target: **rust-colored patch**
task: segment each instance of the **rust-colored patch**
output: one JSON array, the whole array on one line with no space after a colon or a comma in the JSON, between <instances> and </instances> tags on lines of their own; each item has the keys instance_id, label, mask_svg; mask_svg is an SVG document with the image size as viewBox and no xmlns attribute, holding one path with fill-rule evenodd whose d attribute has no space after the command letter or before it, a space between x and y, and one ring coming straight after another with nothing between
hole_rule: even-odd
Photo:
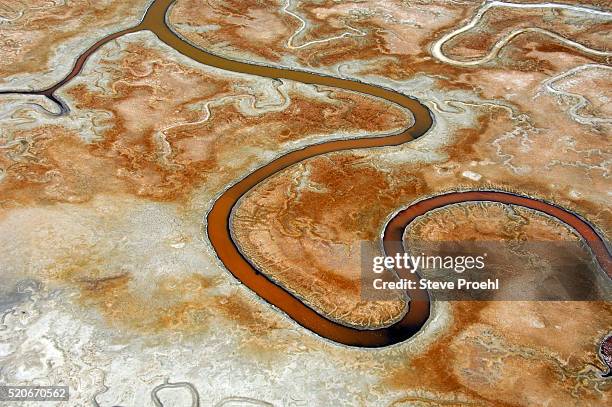
<instances>
[{"instance_id":1,"label":"rust-colored patch","mask_svg":"<svg viewBox=\"0 0 612 407\"><path fill-rule=\"evenodd\" d=\"M29 131L16 131L13 136L16 139L21 139L22 143L12 149L1 150L0 162L6 169L5 177L0 184L4 207L10 207L18 203L27 205L44 204L55 202L81 203L90 200L95 194L112 191L120 194L124 189L120 182L107 174L115 169L115 163L109 158L93 154L90 147L83 143L75 132L66 129L61 126L42 126Z\"/></svg>"},{"instance_id":2,"label":"rust-colored patch","mask_svg":"<svg viewBox=\"0 0 612 407\"><path fill-rule=\"evenodd\" d=\"M479 312L487 306L485 302L457 302L452 304L452 324L443 336L427 347L426 351L418 355L413 359L407 360L397 366L393 367L387 376L385 383L392 388L401 390L425 388L429 391L443 395L464 394L478 401L488 402L490 401L480 396L475 392L465 388L454 375L452 369L454 358L450 345L453 340L462 330L479 321ZM512 404L500 404L504 406Z\"/></svg>"},{"instance_id":3,"label":"rust-colored patch","mask_svg":"<svg viewBox=\"0 0 612 407\"><path fill-rule=\"evenodd\" d=\"M158 50L131 41L119 60L100 58L100 67L109 77L109 89L91 88L82 83L66 86L65 92L73 99L76 108L111 113L96 122L107 126L99 139L84 143L76 132L57 125L36 127L32 130L12 132L12 138L24 140L10 149L2 150L2 162L7 174L0 186L5 193L5 205L21 203L86 202L99 193L128 193L158 201L182 201L188 198L191 192L211 178L221 178L226 184L253 162L261 160L261 154L277 150L279 143L292 143L307 138L333 133L380 132L402 128L409 118L404 111L380 101L344 91L319 89L321 98L310 97L290 83L287 93L287 106L254 114L244 114L237 105L238 101L251 98L253 104L259 103L257 94L251 95L240 89L263 85L255 77L244 77L238 80L175 62ZM204 105L228 97L226 102L210 105L210 118Z\"/></svg>"},{"instance_id":4,"label":"rust-colored patch","mask_svg":"<svg viewBox=\"0 0 612 407\"><path fill-rule=\"evenodd\" d=\"M598 387L603 384L594 370L589 368L596 360L592 341L611 323L608 304L597 302L518 302L514 301L478 302L450 302L452 322L439 338L422 353L394 368L389 373L386 383L393 388L408 390L425 388L431 393L440 394L440 400L453 400L453 395L460 395L477 404L510 406L519 405L530 405L539 400L552 398L561 404L571 404L580 400L599 405ZM518 242L526 239L563 241L575 237L569 229L557 222L529 210L492 203L456 205L436 211L416 220L407 233L407 238L414 242L423 239L427 241L448 240L459 241L475 239L484 240L498 239L510 242ZM529 390L525 392L508 384L517 381L529 376ZM572 313L577 317L569 319L563 316ZM517 268L522 259L517 256Z\"/></svg>"},{"instance_id":5,"label":"rust-colored patch","mask_svg":"<svg viewBox=\"0 0 612 407\"><path fill-rule=\"evenodd\" d=\"M59 47L60 52L69 54L64 57L69 65L70 61L78 56L78 49L91 40L92 33L111 32L131 21L136 25L140 16L143 15L148 1L144 0L127 2L118 0L106 0L93 3L83 0L59 3L36 0L27 0L16 2L1 2L0 7L0 15L2 15L2 37L0 41L0 77L5 78L15 75L43 75L51 70L56 71L56 67L50 65L51 60L59 45L64 45L65 50ZM2 80L4 88L12 85Z\"/></svg>"},{"instance_id":6,"label":"rust-colored patch","mask_svg":"<svg viewBox=\"0 0 612 407\"><path fill-rule=\"evenodd\" d=\"M237 294L227 296L213 293L217 283L214 279L194 274L182 278L172 277L165 277L155 282L154 287L142 292L130 287L131 276L122 273L122 275L97 279L80 280L75 283L81 292L80 303L87 307L91 307L101 314L109 325L131 330L135 332L155 334L169 331L187 334L196 334L208 331L211 324L216 324L223 320L230 321L249 331L249 335L265 336L274 327L268 319L261 315L257 305L248 303Z\"/></svg>"}]
</instances>

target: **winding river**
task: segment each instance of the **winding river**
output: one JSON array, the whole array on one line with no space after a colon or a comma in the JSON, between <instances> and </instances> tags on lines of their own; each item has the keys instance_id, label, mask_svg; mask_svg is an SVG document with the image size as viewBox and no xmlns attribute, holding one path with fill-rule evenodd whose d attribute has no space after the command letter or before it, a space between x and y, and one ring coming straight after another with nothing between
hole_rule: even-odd
<instances>
[{"instance_id":1,"label":"winding river","mask_svg":"<svg viewBox=\"0 0 612 407\"><path fill-rule=\"evenodd\" d=\"M265 179L281 170L306 159L327 153L359 148L394 146L409 142L425 134L433 124L431 111L417 100L404 95L393 90L356 81L289 69L258 65L230 60L205 52L182 39L167 26L165 16L174 0L156 0L151 5L139 25L110 35L97 42L78 58L71 72L62 80L48 89L37 91L4 91L0 93L13 93L37 95L44 95L60 106L62 114L68 114L70 108L55 95L55 91L75 77L91 54L104 44L125 34L149 29L162 41L179 52L201 63L230 71L271 78L287 79L304 83L327 86L357 92L387 100L411 111L414 117L414 124L398 133L385 136L331 141L292 151L254 171L232 185L217 199L207 216L207 235L220 260L235 277L269 303L277 307L302 326L327 339L350 346L371 347L381 347L404 341L418 332L430 316L430 300L427 291L411 291L411 301L403 318L389 326L376 329L359 329L347 326L327 318L307 306L282 287L270 280L242 255L232 237L230 230L231 211L242 196ZM417 217L433 209L461 202L487 201L518 205L540 211L556 218L574 228L587 243L601 267L611 276L610 263L611 256L604 241L594 228L576 214L557 206L525 196L496 191L468 191L447 193L420 201L399 212L388 222L383 235L383 245L389 256L403 250L387 243L402 240L402 234L407 225ZM402 277L418 281L418 275L410 274Z\"/></svg>"}]
</instances>

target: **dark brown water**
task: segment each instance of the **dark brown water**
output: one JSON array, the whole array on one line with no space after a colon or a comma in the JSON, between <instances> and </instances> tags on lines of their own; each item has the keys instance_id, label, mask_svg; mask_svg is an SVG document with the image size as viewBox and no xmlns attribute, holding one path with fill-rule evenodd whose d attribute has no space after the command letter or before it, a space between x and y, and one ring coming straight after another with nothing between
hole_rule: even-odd
<instances>
[{"instance_id":1,"label":"dark brown water","mask_svg":"<svg viewBox=\"0 0 612 407\"><path fill-rule=\"evenodd\" d=\"M353 91L387 100L410 110L414 116L415 123L400 133L388 136L332 141L307 147L287 154L254 171L228 189L217 199L207 217L207 233L220 260L233 275L262 298L280 309L301 325L319 335L333 341L352 346L371 347L386 346L406 340L420 330L429 317L430 309L429 297L427 291L411 291L412 300L405 317L391 326L370 330L362 330L346 326L322 316L304 304L298 299L263 275L240 253L230 233L230 218L232 210L241 196L271 175L300 161L326 153L351 149L401 145L422 135L432 126L432 119L429 109L416 100L389 89L360 82L287 69L263 66L230 60L207 53L184 41L169 29L165 21L167 10L174 0L158 0L151 5L142 22L136 27L112 34L99 41L79 57L73 69L67 77L52 87L41 91L15 92L1 92L45 95L60 105L65 115L67 108L53 93L77 75L90 55L102 45L122 35L142 30L150 30L162 41L179 52L201 63L230 71L266 77L287 79L304 83L328 86ZM535 209L555 217L571 226L580 233L590 246L598 261L610 276L610 255L603 241L591 226L575 214L553 205L530 198L501 192L483 191L449 193L419 202L398 213L388 224L384 234L383 242L388 255L394 255L404 249L387 243L402 240L403 231L412 220L430 210L454 203L480 201L489 201L513 204ZM419 280L414 273L399 277Z\"/></svg>"}]
</instances>

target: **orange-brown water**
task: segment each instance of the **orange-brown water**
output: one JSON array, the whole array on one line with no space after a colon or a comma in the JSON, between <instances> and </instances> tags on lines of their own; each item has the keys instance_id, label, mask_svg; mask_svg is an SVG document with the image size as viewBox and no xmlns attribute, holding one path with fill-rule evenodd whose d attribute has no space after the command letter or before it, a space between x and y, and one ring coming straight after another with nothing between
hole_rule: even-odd
<instances>
[{"instance_id":1,"label":"orange-brown water","mask_svg":"<svg viewBox=\"0 0 612 407\"><path fill-rule=\"evenodd\" d=\"M391 247L391 242L402 241L405 229L414 219L432 210L441 208L448 205L466 202L496 202L520 206L542 212L559 220L570 226L585 240L602 269L612 278L612 259L606 245L601 237L591 225L577 215L558 206L535 199L511 193L499 191L465 191L461 192L453 192L440 195L417 202L396 214L388 223L384 232L383 241L387 251L387 246Z\"/></svg>"},{"instance_id":2,"label":"orange-brown water","mask_svg":"<svg viewBox=\"0 0 612 407\"><path fill-rule=\"evenodd\" d=\"M78 74L90 55L102 45L125 34L142 30L150 30L162 41L179 52L201 63L230 71L266 77L287 79L309 84L328 86L353 91L387 100L410 110L414 117L414 124L397 134L386 136L334 141L313 145L287 154L254 171L227 189L216 201L207 216L207 234L219 258L230 272L244 284L268 302L276 306L301 325L321 336L333 341L353 346L374 347L386 346L403 341L418 332L429 318L430 306L428 292L421 290L411 291L411 300L408 311L402 319L391 326L370 330L349 327L320 315L284 289L274 283L262 274L241 254L231 236L230 229L231 212L238 201L245 193L270 176L287 167L309 158L326 153L351 149L400 145L423 135L432 126L432 117L428 108L416 100L390 89L355 81L288 69L265 66L229 60L206 52L186 42L169 29L165 19L168 9L174 0L157 0L149 8L143 20L138 26L112 34L99 41L79 57L69 75L54 86L40 91L16 92L0 92L44 95L60 105L64 114L69 110L53 93ZM561 208L534 199L501 192L484 191L450 193L431 198L417 203L398 213L388 224L384 234L384 245L388 255L393 255L403 250L400 246L388 243L401 241L404 229L416 217L430 210L454 203L486 200L523 206L541 211L555 217L573 227L587 241L600 264L610 276L610 256L605 244L592 227L578 216ZM399 277L416 280L420 279L415 273Z\"/></svg>"}]
</instances>

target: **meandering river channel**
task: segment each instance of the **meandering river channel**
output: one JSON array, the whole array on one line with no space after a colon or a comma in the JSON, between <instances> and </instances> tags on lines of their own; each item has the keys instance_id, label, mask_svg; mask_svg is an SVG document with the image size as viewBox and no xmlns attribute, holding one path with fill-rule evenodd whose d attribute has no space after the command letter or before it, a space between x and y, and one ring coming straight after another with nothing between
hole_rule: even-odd
<instances>
[{"instance_id":1,"label":"meandering river channel","mask_svg":"<svg viewBox=\"0 0 612 407\"><path fill-rule=\"evenodd\" d=\"M270 176L290 166L312 157L327 153L360 148L395 146L409 142L423 135L431 128L433 121L430 110L419 101L393 90L356 81L289 69L239 62L210 54L188 43L172 31L166 23L166 15L174 0L155 0L139 25L110 35L98 41L78 58L72 70L64 79L48 89L37 91L5 91L0 93L14 93L44 95L61 107L61 114L69 114L69 107L55 95L55 91L75 77L81 70L88 57L102 45L125 34L149 29L162 41L177 51L201 63L230 71L271 78L287 79L304 83L327 86L357 92L387 100L411 111L415 122L397 134L365 138L329 141L292 151L257 169L227 188L218 198L207 215L206 230L211 243L221 261L233 275L262 298L277 307L302 326L327 339L350 346L371 347L382 347L406 340L419 331L430 316L430 302L428 293L424 290L411 292L411 300L404 317L390 326L374 329L360 329L347 326L325 317L307 306L286 290L269 279L246 258L241 253L232 237L230 226L232 209L243 195ZM404 229L416 217L446 205L463 202L487 201L518 205L540 211L556 218L574 228L587 243L601 267L611 276L611 257L605 242L592 226L576 214L557 206L525 196L496 191L471 191L467 192L451 192L418 202L399 212L388 222L383 235L383 243L388 255L395 255L398 248L392 249L388 242L401 240ZM417 274L402 277L418 280Z\"/></svg>"}]
</instances>

